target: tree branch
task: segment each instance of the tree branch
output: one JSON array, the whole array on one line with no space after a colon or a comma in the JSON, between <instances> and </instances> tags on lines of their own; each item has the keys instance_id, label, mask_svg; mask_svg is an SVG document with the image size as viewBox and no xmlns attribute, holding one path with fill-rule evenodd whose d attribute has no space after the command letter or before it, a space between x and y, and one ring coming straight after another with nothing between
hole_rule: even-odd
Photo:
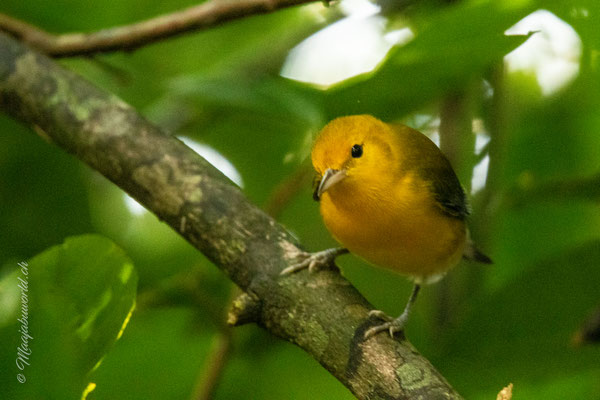
<instances>
[{"instance_id":1,"label":"tree branch","mask_svg":"<svg viewBox=\"0 0 600 400\"><path fill-rule=\"evenodd\" d=\"M317 0L211 0L196 6L129 25L115 27L91 33L71 33L55 35L27 23L4 14L0 13L0 31L4 31L42 53L52 57L62 57L93 54L121 50L131 51L147 44L194 30L200 30L212 27L236 19L253 15L269 13L284 8L313 2Z\"/></svg>"},{"instance_id":2,"label":"tree branch","mask_svg":"<svg viewBox=\"0 0 600 400\"><path fill-rule=\"evenodd\" d=\"M300 248L295 239L282 227L258 208L249 203L237 187L202 158L174 137L167 136L118 98L97 88L77 75L61 67L45 56L35 53L5 34L0 34L0 108L13 117L40 128L50 140L110 179L169 225L216 264L244 291L256 300L254 313L257 323L276 335L301 347L317 360L360 399L460 399L458 395L424 357L405 339L394 340L382 333L365 341L363 332L377 321L366 318L371 305L335 270L326 270L311 274L304 272L282 277L280 271L294 262Z\"/></svg>"}]
</instances>

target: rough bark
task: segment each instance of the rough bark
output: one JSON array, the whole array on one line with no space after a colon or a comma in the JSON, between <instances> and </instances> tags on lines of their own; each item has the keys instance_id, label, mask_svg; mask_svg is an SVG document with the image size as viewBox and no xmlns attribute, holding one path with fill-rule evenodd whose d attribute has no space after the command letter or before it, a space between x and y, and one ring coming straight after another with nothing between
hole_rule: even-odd
<instances>
[{"instance_id":1,"label":"rough bark","mask_svg":"<svg viewBox=\"0 0 600 400\"><path fill-rule=\"evenodd\" d=\"M237 187L202 158L178 140L161 132L120 99L95 87L79 76L61 67L45 56L35 53L7 35L0 33L0 110L30 125L53 142L108 178L140 202L202 252L229 276L246 294L236 303L234 320L243 321L253 320L274 334L303 348L361 399L460 399L458 395L424 357L404 338L394 340L383 333L364 341L363 334L375 321L367 318L370 305L337 270L324 270L309 275L306 271L282 277L279 272L293 263L300 246L285 229L255 206L249 203Z\"/></svg>"}]
</instances>

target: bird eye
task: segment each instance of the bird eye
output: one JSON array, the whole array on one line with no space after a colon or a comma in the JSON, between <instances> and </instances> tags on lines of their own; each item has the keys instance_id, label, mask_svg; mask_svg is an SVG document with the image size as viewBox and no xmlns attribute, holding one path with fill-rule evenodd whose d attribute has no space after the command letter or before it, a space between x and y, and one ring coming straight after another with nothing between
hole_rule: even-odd
<instances>
[{"instance_id":1,"label":"bird eye","mask_svg":"<svg viewBox=\"0 0 600 400\"><path fill-rule=\"evenodd\" d=\"M353 158L358 158L362 156L363 152L363 150L362 145L355 144L351 149L351 154Z\"/></svg>"}]
</instances>

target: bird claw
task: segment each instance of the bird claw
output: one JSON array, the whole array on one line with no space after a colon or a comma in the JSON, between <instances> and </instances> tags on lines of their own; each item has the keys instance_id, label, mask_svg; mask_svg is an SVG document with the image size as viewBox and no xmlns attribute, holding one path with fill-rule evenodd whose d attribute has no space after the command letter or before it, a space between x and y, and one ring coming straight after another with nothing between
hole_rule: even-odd
<instances>
[{"instance_id":1,"label":"bird claw","mask_svg":"<svg viewBox=\"0 0 600 400\"><path fill-rule=\"evenodd\" d=\"M307 268L310 274L322 268L331 268L335 265L334 263L335 259L338 255L346 253L347 249L333 248L313 253L301 252L295 257L302 260L297 263L290 266L281 271L280 275L286 275L294 273Z\"/></svg>"},{"instance_id":2,"label":"bird claw","mask_svg":"<svg viewBox=\"0 0 600 400\"><path fill-rule=\"evenodd\" d=\"M382 311L380 310L370 310L368 314L369 317L373 317L384 321L389 322L393 321L394 318L391 317Z\"/></svg>"},{"instance_id":3,"label":"bird claw","mask_svg":"<svg viewBox=\"0 0 600 400\"><path fill-rule=\"evenodd\" d=\"M386 321L369 329L364 333L364 338L367 339L383 331L388 331L391 338L395 337L394 336L396 332L403 332L406 321L402 316L397 318L393 318L389 316L382 311L378 310L371 310L369 313L369 317L374 317L381 320Z\"/></svg>"}]
</instances>

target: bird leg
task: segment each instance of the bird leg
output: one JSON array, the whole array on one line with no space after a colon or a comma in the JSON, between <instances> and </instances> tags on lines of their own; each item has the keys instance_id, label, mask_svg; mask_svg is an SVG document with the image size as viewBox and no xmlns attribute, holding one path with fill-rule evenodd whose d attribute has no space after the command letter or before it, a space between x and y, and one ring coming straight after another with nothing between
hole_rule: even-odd
<instances>
[{"instance_id":1,"label":"bird leg","mask_svg":"<svg viewBox=\"0 0 600 400\"><path fill-rule=\"evenodd\" d=\"M365 333L364 337L366 339L382 331L388 330L391 338L393 337L395 332L399 332L403 330L412 310L413 304L414 304L420 289L420 284L414 284L411 294L402 314L398 317L394 319L390 317L380 310L371 310L368 315L386 321L386 322L368 329Z\"/></svg>"},{"instance_id":2,"label":"bird leg","mask_svg":"<svg viewBox=\"0 0 600 400\"><path fill-rule=\"evenodd\" d=\"M325 267L330 267L338 256L349 252L349 250L344 248L332 248L314 253L302 252L296 257L301 261L288 267L281 271L280 275L287 275L308 268L309 272L315 272L317 269Z\"/></svg>"}]
</instances>

